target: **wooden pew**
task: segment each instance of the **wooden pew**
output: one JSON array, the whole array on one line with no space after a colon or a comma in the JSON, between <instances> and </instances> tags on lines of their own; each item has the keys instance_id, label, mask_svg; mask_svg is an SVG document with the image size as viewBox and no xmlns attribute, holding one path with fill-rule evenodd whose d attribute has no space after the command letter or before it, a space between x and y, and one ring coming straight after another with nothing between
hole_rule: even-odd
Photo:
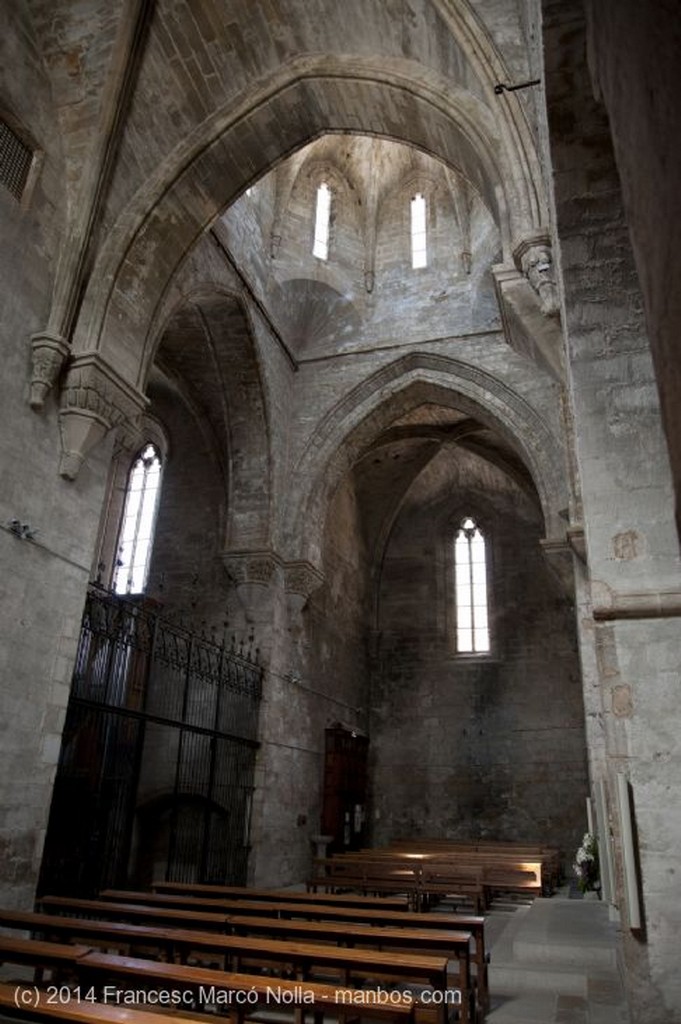
<instances>
[{"instance_id":1,"label":"wooden pew","mask_svg":"<svg viewBox=\"0 0 681 1024\"><path fill-rule=\"evenodd\" d=\"M521 871L534 871L543 895L549 895L559 882L561 874L560 852L555 848L538 844L516 843L503 843L492 841L479 841L472 843L444 840L410 840L402 839L392 843L381 850L387 855L398 854L414 857L445 859L455 858L459 859L468 858L469 862L479 863L488 866L511 867ZM370 849L367 853L374 854Z\"/></svg>"},{"instance_id":2,"label":"wooden pew","mask_svg":"<svg viewBox=\"0 0 681 1024\"><path fill-rule=\"evenodd\" d=\"M162 899L163 894L144 894L148 902L146 907L136 904L73 899L66 897L44 897L43 904L54 909L76 910L82 907L92 913L100 912L104 916L116 916L116 908L121 908L123 914L151 923L156 918L176 927L187 925L193 927L209 926L224 932L234 919L234 914L222 917L228 906L233 906L237 917L251 916L272 918L273 914L268 912L269 907L280 920L290 925L297 924L297 918L307 918L311 921L338 921L347 925L363 923L412 929L449 929L474 933L476 976L479 990L478 1001L483 1008L489 1004L488 969L484 938L484 918L478 915L433 915L384 910L378 910L322 904L267 903L259 902L249 904L245 901L210 901L217 913L208 915L202 910L195 911L199 921L192 921L192 911L168 909ZM277 932L281 937L288 931L300 931L284 927ZM186 897L187 904L195 903L191 897ZM174 913L178 914L177 920L172 917Z\"/></svg>"},{"instance_id":3,"label":"wooden pew","mask_svg":"<svg viewBox=\"0 0 681 1024\"><path fill-rule=\"evenodd\" d=\"M337 857L325 858L316 858L313 864L313 873L307 882L307 890L316 894L321 887L328 895L339 889L354 889L365 895L373 893L404 893L411 906L417 907L419 898L419 874L418 865L413 865L401 858L369 857L357 855L342 855Z\"/></svg>"},{"instance_id":4,"label":"wooden pew","mask_svg":"<svg viewBox=\"0 0 681 1024\"><path fill-rule=\"evenodd\" d=\"M461 1021L466 1022L474 1019L472 992L470 945L473 936L470 930L448 930L445 924L442 929L398 926L391 927L383 921L379 927L365 923L351 923L346 920L299 920L233 915L228 918L229 924L236 934L247 936L264 935L283 937L292 940L295 936L312 940L340 943L348 946L384 950L407 950L429 955L443 955L458 962L457 984L461 994ZM404 915L420 924L422 916Z\"/></svg>"},{"instance_id":5,"label":"wooden pew","mask_svg":"<svg viewBox=\"0 0 681 1024\"><path fill-rule=\"evenodd\" d=\"M74 999L67 1002L48 1002L46 998L39 1001L37 1006L35 999L35 990L33 986L17 985L0 982L0 1011L5 1015L30 1022L41 1021L60 1021L75 1024L196 1024L196 1019L175 1014L169 1015L100 1003L80 1002Z\"/></svg>"},{"instance_id":6,"label":"wooden pew","mask_svg":"<svg viewBox=\"0 0 681 1024\"><path fill-rule=\"evenodd\" d=\"M447 980L447 957L397 953L389 955L368 949L340 948L329 945L247 937L241 935L212 933L105 922L83 921L78 919L22 912L21 927L30 926L32 930L69 938L85 935L122 946L142 944L163 953L169 962L179 961L185 963L191 954L223 958L231 971L240 971L244 962L275 963L292 969L300 979L310 978L316 968L332 969L342 975L348 984L352 977L370 974L417 982L444 991ZM59 960L70 966L93 947L0 936L0 964L5 951L9 954L25 953L27 964L39 965L41 955L51 962Z\"/></svg>"},{"instance_id":7,"label":"wooden pew","mask_svg":"<svg viewBox=\"0 0 681 1024\"><path fill-rule=\"evenodd\" d=\"M244 936L240 927L231 935L136 925L118 922L96 921L26 912L0 910L0 925L20 927L63 938L83 937L119 947L141 945L164 953L169 962L186 962L190 954L222 958L232 971L248 972L247 963L255 963L258 969L265 963L284 965L294 971L300 980L310 978L316 969L339 971L342 984L349 985L353 978L376 978L431 986L437 992L447 992L447 966L455 939L447 932L447 944L437 943L437 952L427 955L396 950L391 942L391 953L365 948L342 948L327 944L293 941L283 921L285 940ZM62 951L62 958L72 966L89 948L23 939L5 939L6 947L15 951L20 946L28 950L33 946L35 960L38 953L44 956L56 950ZM323 928L319 937L328 941L328 928ZM412 942L400 945L423 945L417 936ZM468 971L459 971L462 982L468 979ZM347 930L341 926L340 935L345 937ZM437 1008L438 1012L446 1006L443 1001ZM378 938L384 934L382 930L377 930ZM298 922L287 922L294 928Z\"/></svg>"},{"instance_id":8,"label":"wooden pew","mask_svg":"<svg viewBox=\"0 0 681 1024\"><path fill-rule=\"evenodd\" d=\"M45 897L41 900L44 906L68 912L83 911L103 917L131 919L147 923L161 922L176 927L207 928L222 932L233 927L236 918L258 917L266 912L267 903L248 904L239 901L239 914L209 913L201 910L193 911L160 906L77 899L68 897ZM410 931L415 921L425 924L426 931L436 925L443 915L432 916L388 911L364 911L358 908L284 903L275 905L275 911L283 926L277 933L280 937L295 933L293 926L298 924L297 917L309 918L310 924L322 923L323 927L317 931L317 939L321 934L330 933L333 922L340 922L335 934L347 935L352 923L366 921L369 913L372 924L391 925ZM460 986L467 1000L471 991L469 951L467 945L465 955L460 944L451 955L459 960ZM478 983L481 987L480 1003L486 1002L486 972L481 970ZM468 930L463 933L470 939L472 933ZM226 901L217 901L221 908ZM248 914L242 912L246 907Z\"/></svg>"},{"instance_id":9,"label":"wooden pew","mask_svg":"<svg viewBox=\"0 0 681 1024\"><path fill-rule=\"evenodd\" d=\"M296 1021L303 1021L306 1011L312 1012L316 1020L321 1021L321 1013L344 1019L346 1015L374 1018L394 1024L409 1024L414 1021L415 1002L410 995L374 989L355 989L308 981L304 983L215 970L207 968L158 962L103 953L92 952L85 955L80 962L81 969L98 979L121 978L124 982L161 983L164 991L192 992L199 1001L203 992L214 992L216 1004L230 1006L230 1017L240 1023L247 1015L250 1019L259 1008L294 1008Z\"/></svg>"},{"instance_id":10,"label":"wooden pew","mask_svg":"<svg viewBox=\"0 0 681 1024\"><path fill-rule=\"evenodd\" d=\"M477 913L486 902L488 894L496 890L504 890L541 895L550 895L553 883L553 869L549 867L548 858L506 851L494 852L487 850L452 850L442 844L431 849L416 847L412 850L386 848L341 854L315 861L314 874L307 884L311 887L335 888L343 885L360 887L375 873L399 874L400 868L413 874L414 878L413 892L418 893L419 904L432 902L433 897L447 895L465 896L474 900Z\"/></svg>"},{"instance_id":11,"label":"wooden pew","mask_svg":"<svg viewBox=\"0 0 681 1024\"><path fill-rule=\"evenodd\" d=\"M400 910L406 908L408 904L406 897L384 895L375 898L368 895L344 893L338 894L308 892L304 893L293 890L263 889L244 886L224 886L193 883L167 882L158 881L152 884L152 891L164 894L193 896L206 898L296 902L302 899L340 905ZM108 898L117 890L104 890L99 894L100 898Z\"/></svg>"},{"instance_id":12,"label":"wooden pew","mask_svg":"<svg viewBox=\"0 0 681 1024\"><path fill-rule=\"evenodd\" d=\"M0 935L0 965L9 964L27 966L34 968L34 978L38 983L42 978L45 969L53 969L57 972L66 969L73 971L81 957L92 950L89 946L35 940L20 937Z\"/></svg>"},{"instance_id":13,"label":"wooden pew","mask_svg":"<svg viewBox=\"0 0 681 1024\"><path fill-rule=\"evenodd\" d=\"M149 923L161 921L169 925L181 927L203 928L225 930L226 914L217 910L213 912L194 909L184 909L146 904L95 900L56 896L45 896L39 901L46 910L54 910L64 913L73 913L80 916L84 913L100 918L110 917L121 920L130 920Z\"/></svg>"}]
</instances>

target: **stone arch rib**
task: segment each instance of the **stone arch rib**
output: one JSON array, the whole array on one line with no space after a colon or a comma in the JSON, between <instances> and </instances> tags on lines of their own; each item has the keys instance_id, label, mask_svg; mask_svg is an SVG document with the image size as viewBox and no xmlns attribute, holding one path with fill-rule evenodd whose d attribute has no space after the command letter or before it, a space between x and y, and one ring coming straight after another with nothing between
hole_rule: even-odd
<instances>
[{"instance_id":1,"label":"stone arch rib","mask_svg":"<svg viewBox=\"0 0 681 1024\"><path fill-rule=\"evenodd\" d=\"M462 408L496 428L515 447L532 477L541 503L547 538L564 538L565 525L559 514L568 504L564 451L561 442L537 411L520 395L502 381L476 366L451 358L429 353L415 353L404 356L378 371L347 394L323 419L303 452L293 473L291 493L294 504L288 509L286 542L291 551L316 565L320 564L325 513L329 499L336 485L375 436L397 417L427 401Z\"/></svg>"}]
</instances>

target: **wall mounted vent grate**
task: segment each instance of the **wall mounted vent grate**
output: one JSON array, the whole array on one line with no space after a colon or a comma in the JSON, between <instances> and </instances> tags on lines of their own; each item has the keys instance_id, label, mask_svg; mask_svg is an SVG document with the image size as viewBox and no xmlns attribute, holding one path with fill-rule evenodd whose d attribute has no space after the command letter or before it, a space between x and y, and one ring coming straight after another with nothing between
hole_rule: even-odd
<instances>
[{"instance_id":1,"label":"wall mounted vent grate","mask_svg":"<svg viewBox=\"0 0 681 1024\"><path fill-rule=\"evenodd\" d=\"M24 144L6 122L0 119L0 181L11 193L17 200L21 200L31 166L33 154L30 148Z\"/></svg>"}]
</instances>

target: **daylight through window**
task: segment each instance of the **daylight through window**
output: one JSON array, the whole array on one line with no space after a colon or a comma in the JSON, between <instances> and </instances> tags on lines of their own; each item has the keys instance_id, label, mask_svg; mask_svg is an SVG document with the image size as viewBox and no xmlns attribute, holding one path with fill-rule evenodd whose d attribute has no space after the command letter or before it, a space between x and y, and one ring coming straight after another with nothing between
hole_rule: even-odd
<instances>
[{"instance_id":1,"label":"daylight through window","mask_svg":"<svg viewBox=\"0 0 681 1024\"><path fill-rule=\"evenodd\" d=\"M323 260L328 260L328 254L331 198L330 189L326 183L322 183L317 190L317 199L313 251L313 255Z\"/></svg>"},{"instance_id":2,"label":"daylight through window","mask_svg":"<svg viewBox=\"0 0 681 1024\"><path fill-rule=\"evenodd\" d=\"M148 444L133 463L129 476L125 505L120 533L114 585L115 592L119 594L138 594L143 592L146 584L161 478L161 462L159 453L154 445Z\"/></svg>"},{"instance_id":3,"label":"daylight through window","mask_svg":"<svg viewBox=\"0 0 681 1024\"><path fill-rule=\"evenodd\" d=\"M422 194L418 193L411 199L411 234L412 268L416 269L426 267L427 263L426 232L426 201Z\"/></svg>"},{"instance_id":4,"label":"daylight through window","mask_svg":"<svg viewBox=\"0 0 681 1024\"><path fill-rule=\"evenodd\" d=\"M466 517L456 535L455 544L456 625L456 644L458 653L484 653L490 650L488 614L486 548L483 534L473 519Z\"/></svg>"}]
</instances>

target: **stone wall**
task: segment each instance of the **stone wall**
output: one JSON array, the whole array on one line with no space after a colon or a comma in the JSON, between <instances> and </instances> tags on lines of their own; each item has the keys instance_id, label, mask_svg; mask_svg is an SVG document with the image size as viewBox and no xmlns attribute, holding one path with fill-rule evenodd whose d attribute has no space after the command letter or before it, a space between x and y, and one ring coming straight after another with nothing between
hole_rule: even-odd
<instances>
[{"instance_id":1,"label":"stone wall","mask_svg":"<svg viewBox=\"0 0 681 1024\"><path fill-rule=\"evenodd\" d=\"M0 590L0 860L0 901L5 905L31 906L42 850L86 586L90 571L111 446L103 445L75 484L58 477L59 439L56 404L51 399L41 413L32 412L28 404L31 375L30 335L45 328L57 254L62 240L63 165L51 115L50 87L35 45L26 5L12 2L5 6L0 44L0 94L4 114L43 152L32 192L20 204L4 187L0 187L1 278L0 353L3 369L0 385L0 457L3 465L0 491L0 557L3 569ZM18 540L8 526L15 517L35 531L34 539Z\"/></svg>"},{"instance_id":2,"label":"stone wall","mask_svg":"<svg viewBox=\"0 0 681 1024\"><path fill-rule=\"evenodd\" d=\"M396 520L385 553L380 582L379 653L371 681L371 744L373 771L373 842L384 843L397 835L444 836L459 839L494 838L548 842L557 845L568 859L585 830L586 750L573 607L549 569L539 544L543 526L535 504L503 473L474 457L451 449L441 452L422 474ZM484 532L487 548L492 647L489 655L464 655L456 652L453 539L462 518L471 514Z\"/></svg>"},{"instance_id":3,"label":"stone wall","mask_svg":"<svg viewBox=\"0 0 681 1024\"><path fill-rule=\"evenodd\" d=\"M556 3L543 4L547 79L548 140L554 169L556 218L563 278L568 360L586 530L590 591L579 618L587 701L597 742L591 743L592 779L605 781L609 798L609 824L614 837L616 861L616 902L622 915L625 974L633 1020L663 1024L677 1020L681 1011L681 987L669 938L679 927L678 847L681 840L679 714L670 696L679 674L678 643L674 649L681 599L678 540L674 524L672 483L643 308L606 113L593 95L587 65L584 12ZM622 872L620 816L615 797L615 775L622 772L631 783L642 881L643 928L632 932Z\"/></svg>"},{"instance_id":4,"label":"stone wall","mask_svg":"<svg viewBox=\"0 0 681 1024\"><path fill-rule=\"evenodd\" d=\"M677 341L681 325L681 296L676 284L681 275L681 248L670 226L681 221L681 201L676 183L681 165L681 114L676 96L679 60L678 12L674 3L648 5L629 0L607 5L586 1L590 68L593 89L607 108L615 159L621 181L629 231L646 314L647 325L676 490L677 524L681 533L681 395L681 361L678 357Z\"/></svg>"}]
</instances>

